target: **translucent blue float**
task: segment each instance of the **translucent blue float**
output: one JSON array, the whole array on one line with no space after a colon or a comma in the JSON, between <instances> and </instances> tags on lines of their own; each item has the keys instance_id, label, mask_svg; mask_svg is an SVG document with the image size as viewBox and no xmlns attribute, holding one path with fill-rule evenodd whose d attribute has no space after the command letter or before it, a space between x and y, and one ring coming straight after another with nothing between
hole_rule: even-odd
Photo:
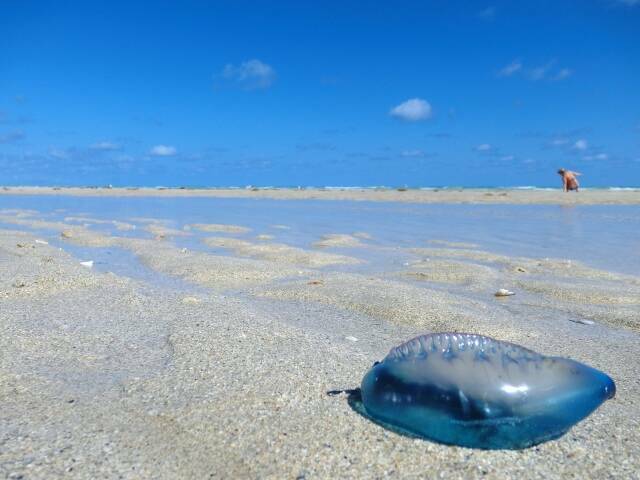
<instances>
[{"instance_id":1,"label":"translucent blue float","mask_svg":"<svg viewBox=\"0 0 640 480\"><path fill-rule=\"evenodd\" d=\"M419 336L391 350L383 361L374 365L363 378L360 394L365 414L377 422L395 429L442 443L482 449L520 449L559 437L575 424L586 417L616 393L614 381L602 372L570 359L544 356L520 346L474 334L440 333Z\"/></svg>"}]
</instances>

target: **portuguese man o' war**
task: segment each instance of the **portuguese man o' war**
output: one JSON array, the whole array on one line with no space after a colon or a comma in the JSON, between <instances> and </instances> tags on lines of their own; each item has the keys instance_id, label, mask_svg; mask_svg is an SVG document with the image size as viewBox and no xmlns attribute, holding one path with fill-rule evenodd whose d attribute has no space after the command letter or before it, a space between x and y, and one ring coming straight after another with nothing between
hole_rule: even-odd
<instances>
[{"instance_id":1,"label":"portuguese man o' war","mask_svg":"<svg viewBox=\"0 0 640 480\"><path fill-rule=\"evenodd\" d=\"M474 334L440 333L420 336L392 349L383 361L375 364L363 378L360 392L365 414L377 422L405 432L442 443L482 449L520 449L559 437L575 424L586 417L615 394L616 387L612 379L602 372L573 360L557 357L547 357L517 345Z\"/></svg>"}]
</instances>

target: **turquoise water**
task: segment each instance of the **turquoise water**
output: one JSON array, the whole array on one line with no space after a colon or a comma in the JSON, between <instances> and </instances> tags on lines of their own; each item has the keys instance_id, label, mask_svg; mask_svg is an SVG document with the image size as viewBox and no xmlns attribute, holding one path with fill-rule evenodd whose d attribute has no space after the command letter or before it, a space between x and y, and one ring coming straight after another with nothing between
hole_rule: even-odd
<instances>
[{"instance_id":1,"label":"turquoise water","mask_svg":"<svg viewBox=\"0 0 640 480\"><path fill-rule=\"evenodd\" d=\"M635 274L640 270L640 207L635 205L568 206L543 205L455 205L334 201L203 198L36 196L7 196L0 196L0 209L31 209L39 211L38 219L62 220L67 216L85 215L89 217L134 223L139 227L132 231L118 231L109 225L95 225L90 227L120 235L151 236L137 219L144 216L168 221L167 226L180 229L189 223L214 223L239 225L251 228L251 232L239 236L251 238L258 234L273 234L276 241L307 249L324 234L366 232L373 238L366 242L381 247L439 247L428 242L434 240L474 243L481 249L505 255L578 260L590 266L617 272ZM189 238L175 238L176 244L206 250L199 240L204 236L222 236L226 234L193 232L196 236ZM401 261L403 256L390 254L385 258L375 258L382 268L389 262ZM5 224L5 228L16 229L15 225Z\"/></svg>"}]
</instances>

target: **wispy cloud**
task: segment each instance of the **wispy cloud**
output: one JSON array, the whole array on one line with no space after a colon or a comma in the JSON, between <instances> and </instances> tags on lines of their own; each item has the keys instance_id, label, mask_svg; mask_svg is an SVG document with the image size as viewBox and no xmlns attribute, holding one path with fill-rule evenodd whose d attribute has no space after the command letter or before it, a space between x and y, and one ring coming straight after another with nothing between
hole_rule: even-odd
<instances>
[{"instance_id":1,"label":"wispy cloud","mask_svg":"<svg viewBox=\"0 0 640 480\"><path fill-rule=\"evenodd\" d=\"M472 148L477 154L485 158L491 158L493 162L510 162L516 160L517 156L511 153L507 152L503 152L500 147L492 144L486 143L481 143Z\"/></svg>"},{"instance_id":2,"label":"wispy cloud","mask_svg":"<svg viewBox=\"0 0 640 480\"><path fill-rule=\"evenodd\" d=\"M432 108L428 101L418 98L412 98L394 107L390 110L389 114L394 117L405 121L414 122L429 119L432 115Z\"/></svg>"},{"instance_id":3,"label":"wispy cloud","mask_svg":"<svg viewBox=\"0 0 640 480\"><path fill-rule=\"evenodd\" d=\"M447 132L438 132L434 133L428 134L426 136L430 138L441 139L448 139L452 137L452 134L451 134Z\"/></svg>"},{"instance_id":4,"label":"wispy cloud","mask_svg":"<svg viewBox=\"0 0 640 480\"><path fill-rule=\"evenodd\" d=\"M610 156L606 153L597 153L599 154L591 155L587 155L581 158L588 161L593 160L601 160L599 161L607 160Z\"/></svg>"},{"instance_id":5,"label":"wispy cloud","mask_svg":"<svg viewBox=\"0 0 640 480\"><path fill-rule=\"evenodd\" d=\"M0 134L0 144L7 144L16 142L25 138L25 133L20 130L16 130L4 134Z\"/></svg>"},{"instance_id":6,"label":"wispy cloud","mask_svg":"<svg viewBox=\"0 0 640 480\"><path fill-rule=\"evenodd\" d=\"M401 156L407 158L424 158L428 155L423 150L419 149L412 149L410 150L406 150L401 152Z\"/></svg>"},{"instance_id":7,"label":"wispy cloud","mask_svg":"<svg viewBox=\"0 0 640 480\"><path fill-rule=\"evenodd\" d=\"M588 147L588 142L584 139L577 139L573 146L574 149L582 151L586 150Z\"/></svg>"},{"instance_id":8,"label":"wispy cloud","mask_svg":"<svg viewBox=\"0 0 640 480\"><path fill-rule=\"evenodd\" d=\"M301 144L297 144L296 147L297 150L302 152L313 151L333 151L337 149L336 145L326 142L313 142L311 143Z\"/></svg>"},{"instance_id":9,"label":"wispy cloud","mask_svg":"<svg viewBox=\"0 0 640 480\"><path fill-rule=\"evenodd\" d=\"M533 81L539 81L543 79L548 76L550 71L556 62L553 60L543 65L530 69L527 73L528 77Z\"/></svg>"},{"instance_id":10,"label":"wispy cloud","mask_svg":"<svg viewBox=\"0 0 640 480\"><path fill-rule=\"evenodd\" d=\"M550 82L557 81L561 81L566 79L573 75L573 70L566 67L558 67L555 59L541 65L530 67L525 67L524 63L520 60L516 59L498 71L497 77L509 77L518 75L531 81L536 82L545 80Z\"/></svg>"},{"instance_id":11,"label":"wispy cloud","mask_svg":"<svg viewBox=\"0 0 640 480\"><path fill-rule=\"evenodd\" d=\"M322 75L320 79L320 83L323 85L334 86L340 83L340 79L338 76L334 75Z\"/></svg>"},{"instance_id":12,"label":"wispy cloud","mask_svg":"<svg viewBox=\"0 0 640 480\"><path fill-rule=\"evenodd\" d=\"M58 148L59 147L49 147L48 152L47 150L48 155L59 160L65 160L69 158L70 156L69 152L67 150Z\"/></svg>"},{"instance_id":13,"label":"wispy cloud","mask_svg":"<svg viewBox=\"0 0 640 480\"><path fill-rule=\"evenodd\" d=\"M177 150L174 146L160 145L156 145L151 148L149 152L150 156L164 157L173 156L177 154Z\"/></svg>"},{"instance_id":14,"label":"wispy cloud","mask_svg":"<svg viewBox=\"0 0 640 480\"><path fill-rule=\"evenodd\" d=\"M563 68L555 75L554 80L562 80L567 78L572 75L573 71L567 68Z\"/></svg>"},{"instance_id":15,"label":"wispy cloud","mask_svg":"<svg viewBox=\"0 0 640 480\"><path fill-rule=\"evenodd\" d=\"M105 141L101 141L103 142L98 142L91 145L89 149L100 151L115 151L120 150L122 149L122 145L113 142Z\"/></svg>"},{"instance_id":16,"label":"wispy cloud","mask_svg":"<svg viewBox=\"0 0 640 480\"><path fill-rule=\"evenodd\" d=\"M23 115L11 116L6 112L0 110L0 124L9 125L15 125L13 126L28 124L34 121L31 117Z\"/></svg>"},{"instance_id":17,"label":"wispy cloud","mask_svg":"<svg viewBox=\"0 0 640 480\"><path fill-rule=\"evenodd\" d=\"M247 90L262 89L270 87L275 81L277 76L273 67L257 59L252 59L241 63L238 65L228 64L222 69L221 77L226 80L234 83L242 88Z\"/></svg>"},{"instance_id":18,"label":"wispy cloud","mask_svg":"<svg viewBox=\"0 0 640 480\"><path fill-rule=\"evenodd\" d=\"M558 149L567 155L580 156L584 159L598 159L602 160L604 158L597 156L603 153L605 149L601 146L595 145L588 139L592 132L590 128L584 127L566 131L551 133L545 136L544 143L540 145L543 149L548 148Z\"/></svg>"},{"instance_id":19,"label":"wispy cloud","mask_svg":"<svg viewBox=\"0 0 640 480\"><path fill-rule=\"evenodd\" d=\"M492 20L495 18L496 12L496 7L494 6L489 6L479 12L478 13L478 17L484 20Z\"/></svg>"},{"instance_id":20,"label":"wispy cloud","mask_svg":"<svg viewBox=\"0 0 640 480\"><path fill-rule=\"evenodd\" d=\"M512 62L504 67L498 72L498 76L502 77L506 77L511 76L518 72L522 69L522 62L518 60L513 60Z\"/></svg>"}]
</instances>

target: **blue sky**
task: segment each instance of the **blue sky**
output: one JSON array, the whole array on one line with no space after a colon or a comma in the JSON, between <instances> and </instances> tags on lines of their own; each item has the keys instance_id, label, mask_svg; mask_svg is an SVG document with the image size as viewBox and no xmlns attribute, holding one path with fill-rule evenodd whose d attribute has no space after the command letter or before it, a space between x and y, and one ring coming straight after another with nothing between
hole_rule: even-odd
<instances>
[{"instance_id":1,"label":"blue sky","mask_svg":"<svg viewBox=\"0 0 640 480\"><path fill-rule=\"evenodd\" d=\"M640 186L640 0L531 1L525 2L424 1L365 2L183 1L54 1L0 0L0 185L106 185L267 186L326 185L449 186L558 185L557 167L581 170L585 186Z\"/></svg>"}]
</instances>

